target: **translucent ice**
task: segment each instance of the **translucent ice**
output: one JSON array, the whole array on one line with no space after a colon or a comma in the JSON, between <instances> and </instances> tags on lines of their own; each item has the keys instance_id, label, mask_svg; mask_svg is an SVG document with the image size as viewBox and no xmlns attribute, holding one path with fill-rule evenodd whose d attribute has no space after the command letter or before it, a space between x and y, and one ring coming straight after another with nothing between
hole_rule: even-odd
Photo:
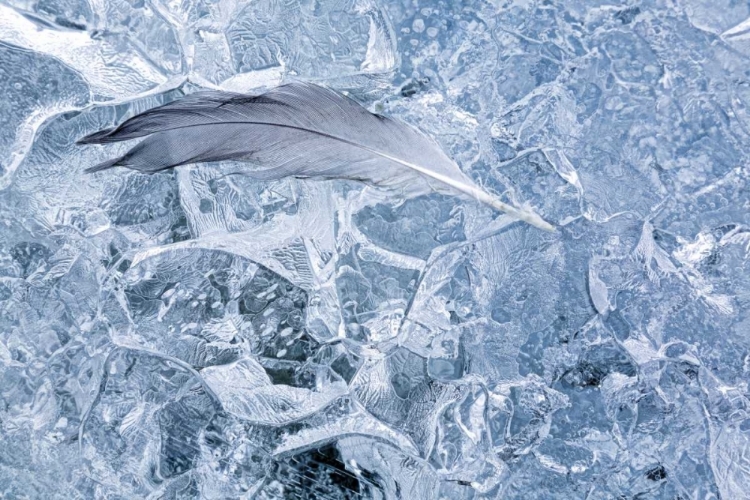
<instances>
[{"instance_id":1,"label":"translucent ice","mask_svg":"<svg viewBox=\"0 0 750 500\"><path fill-rule=\"evenodd\" d=\"M584 1L170 0L139 1L0 0L0 427L0 498L98 498L575 499L582 498L745 499L750 491L750 98L747 69L750 9L743 2L705 0L617 2ZM373 111L395 117L431 135L477 185L506 201L533 209L558 227L552 235L515 222L478 204L437 194L405 199L357 183L287 179L266 183L239 174L235 162L193 165L151 176L117 170L86 176L81 171L133 145L77 146L75 140L148 109L206 88L253 92L292 80L312 81L344 91Z\"/></svg>"}]
</instances>

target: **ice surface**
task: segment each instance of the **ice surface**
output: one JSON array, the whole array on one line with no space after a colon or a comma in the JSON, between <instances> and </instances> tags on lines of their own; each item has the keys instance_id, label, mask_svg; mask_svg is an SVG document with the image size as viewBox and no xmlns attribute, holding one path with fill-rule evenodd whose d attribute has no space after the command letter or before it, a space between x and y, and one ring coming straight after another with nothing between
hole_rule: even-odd
<instances>
[{"instance_id":1,"label":"ice surface","mask_svg":"<svg viewBox=\"0 0 750 500\"><path fill-rule=\"evenodd\" d=\"M550 499L750 499L750 110L750 8L742 2L704 0L616 2L586 1L174 0L0 0L0 498L199 498ZM519 224L480 205L437 194L404 200L352 182L283 180L264 184L237 174L238 164L195 165L151 176L117 170L84 176L83 169L117 154L129 145L76 146L75 139L202 88L252 91L294 80L316 81L346 92L370 108L424 129L483 188L519 206L529 206L559 227L553 235Z\"/></svg>"}]
</instances>

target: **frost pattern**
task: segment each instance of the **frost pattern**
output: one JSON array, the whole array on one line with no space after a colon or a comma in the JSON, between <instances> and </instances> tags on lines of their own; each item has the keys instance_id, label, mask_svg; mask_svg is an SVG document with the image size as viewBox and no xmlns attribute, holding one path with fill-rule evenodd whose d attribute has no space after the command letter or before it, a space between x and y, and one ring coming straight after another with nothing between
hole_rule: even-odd
<instances>
[{"instance_id":1,"label":"frost pattern","mask_svg":"<svg viewBox=\"0 0 750 500\"><path fill-rule=\"evenodd\" d=\"M693 0L681 2L516 1L234 0L0 0L0 425L0 498L155 498L514 499L583 498L750 499L750 169L750 87L746 80L750 10L744 2ZM150 176L117 170L86 177L82 169L122 152L128 146L76 147L75 139L202 88L251 91L298 79L325 84L348 93L374 111L401 119L431 134L481 188L519 206L529 206L560 229L552 235L497 215L484 206L437 194L402 200L353 182L252 181L233 162L191 166Z\"/></svg>"}]
</instances>

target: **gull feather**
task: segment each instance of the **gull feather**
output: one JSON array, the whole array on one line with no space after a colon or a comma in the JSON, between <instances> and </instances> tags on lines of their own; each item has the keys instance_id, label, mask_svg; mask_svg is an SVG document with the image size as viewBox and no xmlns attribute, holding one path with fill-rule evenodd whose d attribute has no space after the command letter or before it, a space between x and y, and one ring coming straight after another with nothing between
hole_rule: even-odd
<instances>
[{"instance_id":1,"label":"gull feather","mask_svg":"<svg viewBox=\"0 0 750 500\"><path fill-rule=\"evenodd\" d=\"M257 179L270 180L287 177L355 180L396 191L407 197L433 192L472 198L542 229L553 231L554 227L532 212L508 205L480 188L445 153L435 141L414 128L392 119L372 113L353 100L327 88L307 83L293 83L278 87L258 96L219 92L200 92L134 116L117 127L96 132L80 140L79 144L103 144L146 137L124 155L88 168L89 173L120 166L146 173L151 173L191 163L231 160L249 162L255 166L246 173Z\"/></svg>"}]
</instances>

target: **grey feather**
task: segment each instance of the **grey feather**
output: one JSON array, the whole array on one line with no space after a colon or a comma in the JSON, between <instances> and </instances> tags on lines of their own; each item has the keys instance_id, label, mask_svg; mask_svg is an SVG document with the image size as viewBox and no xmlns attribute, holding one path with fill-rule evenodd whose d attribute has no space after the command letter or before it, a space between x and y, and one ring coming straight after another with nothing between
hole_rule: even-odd
<instances>
[{"instance_id":1,"label":"grey feather","mask_svg":"<svg viewBox=\"0 0 750 500\"><path fill-rule=\"evenodd\" d=\"M103 144L147 137L124 155L87 169L90 173L118 166L150 173L190 163L230 160L245 161L256 165L247 175L268 180L290 176L304 178L350 179L396 190L407 196L434 192L471 197L543 229L554 230L552 226L533 213L507 205L484 191L465 175L434 141L410 126L370 112L354 101L334 91L313 84L294 83L278 87L257 97L220 92L200 92L133 117L117 127L92 134L80 140L79 144Z\"/></svg>"}]
</instances>

